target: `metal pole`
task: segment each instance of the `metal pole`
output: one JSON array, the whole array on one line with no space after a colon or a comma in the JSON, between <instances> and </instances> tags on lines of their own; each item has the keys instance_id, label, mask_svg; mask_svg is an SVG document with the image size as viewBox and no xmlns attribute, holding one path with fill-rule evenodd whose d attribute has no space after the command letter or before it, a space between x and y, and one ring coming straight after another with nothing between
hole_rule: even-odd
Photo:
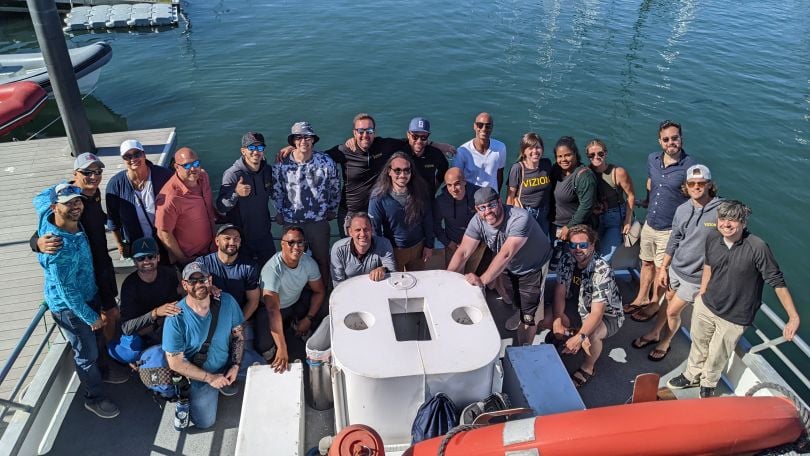
<instances>
[{"instance_id":1,"label":"metal pole","mask_svg":"<svg viewBox=\"0 0 810 456\"><path fill-rule=\"evenodd\" d=\"M37 37L48 72L59 111L63 121L72 155L76 156L84 152L95 152L96 150L69 55L56 5L54 0L26 0Z\"/></svg>"}]
</instances>

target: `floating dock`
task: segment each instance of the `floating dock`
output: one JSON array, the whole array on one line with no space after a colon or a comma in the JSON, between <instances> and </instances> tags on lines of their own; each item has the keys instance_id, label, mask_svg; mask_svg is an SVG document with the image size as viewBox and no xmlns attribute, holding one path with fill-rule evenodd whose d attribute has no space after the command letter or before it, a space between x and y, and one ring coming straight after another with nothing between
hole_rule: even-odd
<instances>
[{"instance_id":1,"label":"floating dock","mask_svg":"<svg viewBox=\"0 0 810 456\"><path fill-rule=\"evenodd\" d=\"M58 138L4 143L0 143L0 249L0 290L4 290L0 298L0 362L6 362L43 301L43 272L29 246L29 239L37 227L38 219L32 204L33 197L44 188L72 177L74 157L70 155L67 138ZM98 156L106 164L101 185L102 194L110 178L125 167L119 153L119 145L126 139L139 139L145 147L148 160L159 164L161 155L173 152L176 140L174 127L158 129L110 133L93 135ZM0 387L0 397L7 399L10 392L27 365L46 331L46 325L53 325L51 317L48 313L28 342L10 374ZM108 241L113 259L117 260L118 256L112 235L108 233Z\"/></svg>"},{"instance_id":2,"label":"floating dock","mask_svg":"<svg viewBox=\"0 0 810 456\"><path fill-rule=\"evenodd\" d=\"M175 4L153 4L147 3L88 6L73 7L64 19L65 25L62 30L66 33L79 31L113 29L124 28L174 26L179 23L179 6Z\"/></svg>"}]
</instances>

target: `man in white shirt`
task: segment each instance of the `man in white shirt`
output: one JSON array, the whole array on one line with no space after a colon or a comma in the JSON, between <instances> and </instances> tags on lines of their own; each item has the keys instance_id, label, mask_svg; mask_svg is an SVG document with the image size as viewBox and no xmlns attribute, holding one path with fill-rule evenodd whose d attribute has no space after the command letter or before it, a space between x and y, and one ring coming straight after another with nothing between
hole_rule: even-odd
<instances>
[{"instance_id":1,"label":"man in white shirt","mask_svg":"<svg viewBox=\"0 0 810 456\"><path fill-rule=\"evenodd\" d=\"M490 137L494 126L492 117L489 113L483 112L476 116L473 126L475 137L458 148L452 165L462 169L469 182L482 187L491 187L499 191L503 182L503 168L505 167L507 151L504 143Z\"/></svg>"}]
</instances>

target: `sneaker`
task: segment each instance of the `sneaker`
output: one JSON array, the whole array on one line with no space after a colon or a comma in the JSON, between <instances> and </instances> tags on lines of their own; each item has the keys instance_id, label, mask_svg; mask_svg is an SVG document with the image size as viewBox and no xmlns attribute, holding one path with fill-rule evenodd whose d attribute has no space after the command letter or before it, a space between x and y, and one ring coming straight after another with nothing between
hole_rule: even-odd
<instances>
[{"instance_id":1,"label":"sneaker","mask_svg":"<svg viewBox=\"0 0 810 456\"><path fill-rule=\"evenodd\" d=\"M237 394L239 390L239 388L236 382L232 383L223 387L219 390L222 395L228 397L233 396Z\"/></svg>"},{"instance_id":2,"label":"sneaker","mask_svg":"<svg viewBox=\"0 0 810 456\"><path fill-rule=\"evenodd\" d=\"M117 417L120 412L116 405L108 399L104 398L94 402L85 402L84 406L88 410L92 412L101 418L109 419Z\"/></svg>"},{"instance_id":3,"label":"sneaker","mask_svg":"<svg viewBox=\"0 0 810 456\"><path fill-rule=\"evenodd\" d=\"M699 380L696 379L691 381L686 378L683 373L675 377L674 377L667 382L667 386L672 389L681 389L695 387L699 386Z\"/></svg>"},{"instance_id":4,"label":"sneaker","mask_svg":"<svg viewBox=\"0 0 810 456\"><path fill-rule=\"evenodd\" d=\"M121 369L110 368L103 372L102 373L102 381L106 383L113 384L120 384L124 383L128 381L130 377L129 372L126 372Z\"/></svg>"},{"instance_id":5,"label":"sneaker","mask_svg":"<svg viewBox=\"0 0 810 456\"><path fill-rule=\"evenodd\" d=\"M521 322L521 314L520 310L516 310L514 314L507 319L505 323L505 328L510 331L514 331L518 329L519 325Z\"/></svg>"},{"instance_id":6,"label":"sneaker","mask_svg":"<svg viewBox=\"0 0 810 456\"><path fill-rule=\"evenodd\" d=\"M482 401L473 403L463 409L461 416L461 424L472 424L477 417L483 413L493 412L503 410L510 408L510 403L506 395L501 393L494 393Z\"/></svg>"},{"instance_id":7,"label":"sneaker","mask_svg":"<svg viewBox=\"0 0 810 456\"><path fill-rule=\"evenodd\" d=\"M706 398L713 397L715 394L715 387L700 387L699 396L701 398Z\"/></svg>"}]
</instances>

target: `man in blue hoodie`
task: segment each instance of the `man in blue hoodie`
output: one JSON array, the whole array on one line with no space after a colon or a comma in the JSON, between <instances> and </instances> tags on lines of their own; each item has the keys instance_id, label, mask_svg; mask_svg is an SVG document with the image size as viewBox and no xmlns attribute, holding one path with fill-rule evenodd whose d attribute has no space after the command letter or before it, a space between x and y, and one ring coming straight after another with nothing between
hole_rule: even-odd
<instances>
[{"instance_id":1,"label":"man in blue hoodie","mask_svg":"<svg viewBox=\"0 0 810 456\"><path fill-rule=\"evenodd\" d=\"M118 407L103 395L101 372L97 363L99 355L96 332L102 329L105 322L100 316L101 304L94 276L92 257L87 236L80 226L80 220L84 207L81 188L67 183L43 191L35 197L33 203L39 217L38 236L50 234L61 237L62 248L52 254L38 253L38 260L44 270L44 296L56 324L60 326L73 349L76 372L85 387L85 408L102 418L113 418L119 415Z\"/></svg>"},{"instance_id":2,"label":"man in blue hoodie","mask_svg":"<svg viewBox=\"0 0 810 456\"><path fill-rule=\"evenodd\" d=\"M656 324L650 331L633 341L634 348L642 348L656 343L655 348L648 354L648 359L655 362L663 360L670 350L670 343L681 324L680 314L686 305L693 304L701 283L705 253L706 237L717 229L717 208L722 200L717 195L717 188L711 177L710 171L705 165L697 164L688 168L682 190L690 199L677 208L673 217L672 230L661 267L656 278L656 285L667 289L666 300L657 316ZM668 330L661 337L665 326Z\"/></svg>"},{"instance_id":3,"label":"man in blue hoodie","mask_svg":"<svg viewBox=\"0 0 810 456\"><path fill-rule=\"evenodd\" d=\"M272 169L267 165L264 155L266 149L265 138L261 133L248 132L242 137L241 157L235 161L233 165L224 172L216 204L217 210L225 214L228 222L238 227L243 236L240 252L244 257L253 260L261 268L276 252L271 230L271 219L268 204L272 194Z\"/></svg>"}]
</instances>

